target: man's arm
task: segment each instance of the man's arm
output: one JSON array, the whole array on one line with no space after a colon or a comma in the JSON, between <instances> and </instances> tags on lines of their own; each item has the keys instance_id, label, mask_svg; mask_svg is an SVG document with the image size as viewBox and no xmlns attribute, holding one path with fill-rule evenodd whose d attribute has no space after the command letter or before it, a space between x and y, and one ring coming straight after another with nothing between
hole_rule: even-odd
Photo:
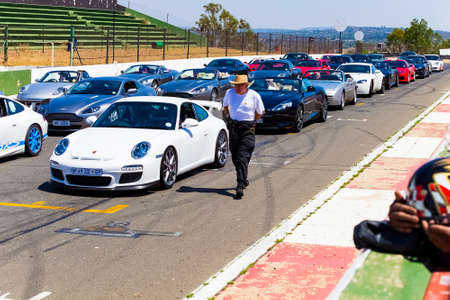
<instances>
[{"instance_id":1,"label":"man's arm","mask_svg":"<svg viewBox=\"0 0 450 300\"><path fill-rule=\"evenodd\" d=\"M265 113L263 110L261 114L258 114L255 110L255 121L256 121L261 118L264 114Z\"/></svg>"}]
</instances>

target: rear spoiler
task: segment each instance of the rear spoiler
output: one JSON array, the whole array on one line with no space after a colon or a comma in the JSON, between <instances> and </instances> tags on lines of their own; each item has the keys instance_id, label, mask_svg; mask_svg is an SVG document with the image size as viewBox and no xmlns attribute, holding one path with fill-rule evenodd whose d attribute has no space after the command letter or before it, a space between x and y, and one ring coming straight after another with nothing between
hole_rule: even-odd
<instances>
[{"instance_id":1,"label":"rear spoiler","mask_svg":"<svg viewBox=\"0 0 450 300\"><path fill-rule=\"evenodd\" d=\"M222 110L222 103L220 102L204 100L191 100L192 102L202 106L208 109L215 109L219 111Z\"/></svg>"}]
</instances>

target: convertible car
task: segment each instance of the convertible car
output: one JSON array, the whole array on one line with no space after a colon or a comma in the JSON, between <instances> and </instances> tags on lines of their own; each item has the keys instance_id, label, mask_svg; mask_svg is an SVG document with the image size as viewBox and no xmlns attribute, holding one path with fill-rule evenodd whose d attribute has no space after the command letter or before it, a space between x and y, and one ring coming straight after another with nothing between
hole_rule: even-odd
<instances>
[{"instance_id":1,"label":"convertible car","mask_svg":"<svg viewBox=\"0 0 450 300\"><path fill-rule=\"evenodd\" d=\"M343 71L329 70L316 70L314 71L308 71L304 74L304 78L308 79L314 87L321 87L325 90L328 101L328 105L336 106L342 111L347 103L356 104L357 98L357 88L356 81L349 75L345 75Z\"/></svg>"},{"instance_id":2,"label":"convertible car","mask_svg":"<svg viewBox=\"0 0 450 300\"><path fill-rule=\"evenodd\" d=\"M298 52L294 52L292 53L288 53L283 56L282 59L287 60L294 64L298 61L301 60L308 60L313 59L306 53Z\"/></svg>"},{"instance_id":3,"label":"convertible car","mask_svg":"<svg viewBox=\"0 0 450 300\"><path fill-rule=\"evenodd\" d=\"M47 136L47 122L42 116L31 109L13 100L4 97L0 97L0 158L3 157L26 152L27 155L34 156L38 155L42 148L43 141Z\"/></svg>"},{"instance_id":4,"label":"convertible car","mask_svg":"<svg viewBox=\"0 0 450 300\"><path fill-rule=\"evenodd\" d=\"M350 56L346 55L337 55L335 56L331 56L328 65L329 65L331 69L337 69L340 65L345 63L349 63L353 62L353 60Z\"/></svg>"},{"instance_id":5,"label":"convertible car","mask_svg":"<svg viewBox=\"0 0 450 300\"><path fill-rule=\"evenodd\" d=\"M164 188L171 188L179 175L206 164L213 164L216 169L225 166L228 156L228 134L224 121L211 115L202 104L209 105L220 108L222 104L209 101L190 101L185 99L168 97L133 97L120 100L110 106L97 120L92 126L69 135L62 139L56 146L50 160L50 177L52 182L69 188L82 189L127 190L148 188L158 184Z\"/></svg>"},{"instance_id":6,"label":"convertible car","mask_svg":"<svg viewBox=\"0 0 450 300\"><path fill-rule=\"evenodd\" d=\"M255 58L257 59L252 59L250 62L246 63L250 70L251 71L255 71L264 60L267 60L263 58Z\"/></svg>"},{"instance_id":7,"label":"convertible car","mask_svg":"<svg viewBox=\"0 0 450 300\"><path fill-rule=\"evenodd\" d=\"M300 78L302 74L300 70L295 68L291 62L287 60L272 60L268 61L265 61L261 63L257 70L250 73L248 78L251 80L258 78L282 77L291 78Z\"/></svg>"},{"instance_id":8,"label":"convertible car","mask_svg":"<svg viewBox=\"0 0 450 300\"><path fill-rule=\"evenodd\" d=\"M227 73L221 73L216 70L204 68L206 69L190 69L182 71L174 80L168 83L161 85L158 90L158 95L170 96L193 99L207 100L216 101L223 98L227 90L231 87L230 80L231 76Z\"/></svg>"},{"instance_id":9,"label":"convertible car","mask_svg":"<svg viewBox=\"0 0 450 300\"><path fill-rule=\"evenodd\" d=\"M64 91L68 89L77 82L86 79L90 77L86 71L57 70L48 72L39 79L36 80L36 83L32 83L24 86L20 89L17 96L17 100L26 105L31 107L36 112L41 104L46 104L51 100L60 96L63 95Z\"/></svg>"},{"instance_id":10,"label":"convertible car","mask_svg":"<svg viewBox=\"0 0 450 300\"><path fill-rule=\"evenodd\" d=\"M381 71L383 73L384 77L385 89L391 89L391 87L398 87L399 85L399 74L396 68L391 66L388 62L384 61L374 61L373 63L376 69Z\"/></svg>"},{"instance_id":11,"label":"convertible car","mask_svg":"<svg viewBox=\"0 0 450 300\"><path fill-rule=\"evenodd\" d=\"M347 63L339 66L337 70L343 71L344 73L349 74L354 78L357 83L358 88L357 89L358 94L368 95L370 98L374 92L384 93L385 88L384 79L384 75L380 70L376 70L375 66L373 64L363 63Z\"/></svg>"},{"instance_id":12,"label":"convertible car","mask_svg":"<svg viewBox=\"0 0 450 300\"><path fill-rule=\"evenodd\" d=\"M304 122L317 118L320 122L326 122L328 111L327 98L324 89L320 87L315 87L306 79L301 80L297 79L273 77L275 78L262 78L254 80L250 88L260 93L265 109L265 115L257 121L256 128L263 128L290 129L296 132L301 132Z\"/></svg>"},{"instance_id":13,"label":"convertible car","mask_svg":"<svg viewBox=\"0 0 450 300\"><path fill-rule=\"evenodd\" d=\"M218 70L220 72L232 74L247 74L250 70L250 68L238 59L226 58L222 58L224 59L215 59L213 60L209 63L204 65L206 68Z\"/></svg>"},{"instance_id":14,"label":"convertible car","mask_svg":"<svg viewBox=\"0 0 450 300\"><path fill-rule=\"evenodd\" d=\"M156 95L155 90L136 81L121 77L97 77L82 81L73 86L65 95L55 99L47 105L41 105L39 112L44 115L49 123L49 131L54 132L71 132L90 126L94 120L114 102L125 97L132 96L147 96Z\"/></svg>"},{"instance_id":15,"label":"convertible car","mask_svg":"<svg viewBox=\"0 0 450 300\"><path fill-rule=\"evenodd\" d=\"M160 85L164 83L168 82L174 79L178 72L174 70L170 70L163 66L157 65L141 64L130 66L126 71L122 71L120 77L124 77L126 78L135 80L141 83L141 84L153 87L155 89Z\"/></svg>"},{"instance_id":16,"label":"convertible car","mask_svg":"<svg viewBox=\"0 0 450 300\"><path fill-rule=\"evenodd\" d=\"M411 64L404 60L388 60L389 65L396 68L399 76L399 82L403 82L410 83L411 81L415 81L416 76L415 73L415 68L413 64Z\"/></svg>"}]
</instances>

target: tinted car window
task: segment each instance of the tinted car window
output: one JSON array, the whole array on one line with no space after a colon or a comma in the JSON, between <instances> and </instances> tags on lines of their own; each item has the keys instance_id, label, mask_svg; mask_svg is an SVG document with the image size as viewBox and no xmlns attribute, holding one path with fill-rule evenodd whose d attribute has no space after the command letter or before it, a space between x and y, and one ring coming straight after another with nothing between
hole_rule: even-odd
<instances>
[{"instance_id":1,"label":"tinted car window","mask_svg":"<svg viewBox=\"0 0 450 300\"><path fill-rule=\"evenodd\" d=\"M188 118L196 119L195 111L194 110L191 103L184 103L181 105L180 114L180 124L186 120Z\"/></svg>"},{"instance_id":2,"label":"tinted car window","mask_svg":"<svg viewBox=\"0 0 450 300\"><path fill-rule=\"evenodd\" d=\"M399 68L406 68L407 66L405 62L401 61L389 61L389 64L394 67Z\"/></svg>"},{"instance_id":3,"label":"tinted car window","mask_svg":"<svg viewBox=\"0 0 450 300\"><path fill-rule=\"evenodd\" d=\"M122 81L116 80L88 80L77 83L66 93L68 94L93 94L110 95L114 95L118 94Z\"/></svg>"},{"instance_id":4,"label":"tinted car window","mask_svg":"<svg viewBox=\"0 0 450 300\"><path fill-rule=\"evenodd\" d=\"M23 106L15 102L10 100L6 100L7 108L9 116L10 115L16 114L21 112L25 110L24 109Z\"/></svg>"},{"instance_id":5,"label":"tinted car window","mask_svg":"<svg viewBox=\"0 0 450 300\"><path fill-rule=\"evenodd\" d=\"M341 65L338 69L344 72L353 73L370 73L370 66L366 65Z\"/></svg>"},{"instance_id":6,"label":"tinted car window","mask_svg":"<svg viewBox=\"0 0 450 300\"><path fill-rule=\"evenodd\" d=\"M5 101L4 99L0 99L0 117L6 116L7 114L6 106L5 105Z\"/></svg>"},{"instance_id":7,"label":"tinted car window","mask_svg":"<svg viewBox=\"0 0 450 300\"><path fill-rule=\"evenodd\" d=\"M197 120L201 122L201 121L205 120L208 116L208 115L207 111L198 105L197 104L193 104L196 116L197 116Z\"/></svg>"},{"instance_id":8,"label":"tinted car window","mask_svg":"<svg viewBox=\"0 0 450 300\"><path fill-rule=\"evenodd\" d=\"M277 61L265 61L259 65L258 70L289 70L289 64L283 62Z\"/></svg>"}]
</instances>

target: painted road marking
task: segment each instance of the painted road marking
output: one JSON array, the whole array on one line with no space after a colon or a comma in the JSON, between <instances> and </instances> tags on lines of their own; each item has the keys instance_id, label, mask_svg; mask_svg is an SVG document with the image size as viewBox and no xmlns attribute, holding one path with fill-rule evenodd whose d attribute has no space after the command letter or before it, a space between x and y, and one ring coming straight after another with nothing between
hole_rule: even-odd
<instances>
[{"instance_id":1,"label":"painted road marking","mask_svg":"<svg viewBox=\"0 0 450 300\"><path fill-rule=\"evenodd\" d=\"M450 113L444 112L433 112L428 115L428 116L424 118L423 123L442 123L446 124L450 123Z\"/></svg>"},{"instance_id":2,"label":"painted road marking","mask_svg":"<svg viewBox=\"0 0 450 300\"><path fill-rule=\"evenodd\" d=\"M360 102L355 105L357 106L362 106L366 104L364 103Z\"/></svg>"},{"instance_id":3,"label":"painted road marking","mask_svg":"<svg viewBox=\"0 0 450 300\"><path fill-rule=\"evenodd\" d=\"M421 158L428 159L436 150L442 142L441 138L410 137L408 136L403 138L395 144L392 148L382 155L384 157L389 157L412 158Z\"/></svg>"},{"instance_id":4,"label":"painted road marking","mask_svg":"<svg viewBox=\"0 0 450 300\"><path fill-rule=\"evenodd\" d=\"M0 202L0 206L18 207L33 208L51 210L58 210L70 212L80 210L80 208L65 207L59 206L53 206L45 205L47 201L39 201L32 204L10 203L4 202ZM127 205L116 205L114 206L104 210L96 209L91 209L81 210L81 212L92 213L114 214L115 213L129 206Z\"/></svg>"},{"instance_id":5,"label":"painted road marking","mask_svg":"<svg viewBox=\"0 0 450 300\"><path fill-rule=\"evenodd\" d=\"M46 292L43 292L29 299L30 300L39 300L43 299L52 294L52 293L48 291L44 291Z\"/></svg>"}]
</instances>

